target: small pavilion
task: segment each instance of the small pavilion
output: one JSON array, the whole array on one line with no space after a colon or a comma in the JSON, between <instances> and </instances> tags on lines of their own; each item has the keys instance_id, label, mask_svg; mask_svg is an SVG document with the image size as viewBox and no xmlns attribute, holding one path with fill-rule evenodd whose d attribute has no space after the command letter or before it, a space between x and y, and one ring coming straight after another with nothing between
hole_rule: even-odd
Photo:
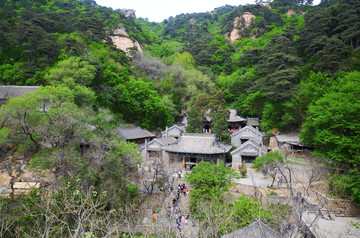
<instances>
[{"instance_id":1,"label":"small pavilion","mask_svg":"<svg viewBox=\"0 0 360 238\"><path fill-rule=\"evenodd\" d=\"M237 110L236 108L234 109L229 109L230 114L228 120L227 120L229 124L229 129L233 131L235 131L242 128L242 127L246 126L247 119L245 118L243 118L237 115Z\"/></svg>"}]
</instances>

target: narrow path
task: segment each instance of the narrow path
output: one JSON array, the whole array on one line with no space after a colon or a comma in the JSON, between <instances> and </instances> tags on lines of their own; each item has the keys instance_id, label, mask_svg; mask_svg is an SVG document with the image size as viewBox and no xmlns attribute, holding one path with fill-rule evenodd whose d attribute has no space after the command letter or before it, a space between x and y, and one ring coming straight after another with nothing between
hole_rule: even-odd
<instances>
[{"instance_id":1,"label":"narrow path","mask_svg":"<svg viewBox=\"0 0 360 238\"><path fill-rule=\"evenodd\" d=\"M178 223L180 223L181 234L179 229L177 229L177 237L182 237L186 238L191 237L198 237L198 226L196 226L196 222L195 222L191 219L190 212L190 206L189 208L190 201L190 197L189 190L191 194L191 190L190 185L185 182L184 177L181 178L177 178L175 182L174 181L175 188L175 192L177 192L179 188L177 188L179 184L181 185L185 183L185 188L186 186L187 192L186 196L182 193L181 192L178 201L174 207L178 207L178 211L181 211L181 213L176 213L175 209L171 212L170 221L171 219L170 223L175 225L177 228L178 226L176 223L176 218L178 218ZM172 208L173 200L173 191L170 195L167 200L167 203L170 203ZM187 223L183 222L179 216L184 216L186 219L188 216Z\"/></svg>"}]
</instances>

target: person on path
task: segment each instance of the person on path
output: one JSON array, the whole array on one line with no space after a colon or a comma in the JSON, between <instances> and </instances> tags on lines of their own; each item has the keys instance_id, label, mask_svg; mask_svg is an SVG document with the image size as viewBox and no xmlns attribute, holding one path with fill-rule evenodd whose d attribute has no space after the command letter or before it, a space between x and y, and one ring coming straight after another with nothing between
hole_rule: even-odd
<instances>
[{"instance_id":1,"label":"person on path","mask_svg":"<svg viewBox=\"0 0 360 238\"><path fill-rule=\"evenodd\" d=\"M281 186L283 181L283 177L281 175L280 180L280 186Z\"/></svg>"},{"instance_id":2,"label":"person on path","mask_svg":"<svg viewBox=\"0 0 360 238\"><path fill-rule=\"evenodd\" d=\"M281 185L280 184L280 177L277 177L277 181L276 179L277 182L277 186Z\"/></svg>"},{"instance_id":3,"label":"person on path","mask_svg":"<svg viewBox=\"0 0 360 238\"><path fill-rule=\"evenodd\" d=\"M183 192L184 196L186 196L187 189L185 188L184 187Z\"/></svg>"}]
</instances>

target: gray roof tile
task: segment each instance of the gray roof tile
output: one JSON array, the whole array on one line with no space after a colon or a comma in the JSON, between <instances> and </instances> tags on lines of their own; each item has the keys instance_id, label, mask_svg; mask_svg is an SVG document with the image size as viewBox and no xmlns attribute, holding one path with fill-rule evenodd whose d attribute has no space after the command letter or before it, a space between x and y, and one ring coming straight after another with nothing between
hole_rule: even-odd
<instances>
[{"instance_id":1,"label":"gray roof tile","mask_svg":"<svg viewBox=\"0 0 360 238\"><path fill-rule=\"evenodd\" d=\"M126 140L137 139L151 137L155 137L155 135L148 131L139 127L134 127L136 128L117 128L117 132L118 132L120 136Z\"/></svg>"},{"instance_id":2,"label":"gray roof tile","mask_svg":"<svg viewBox=\"0 0 360 238\"><path fill-rule=\"evenodd\" d=\"M225 238L239 238L237 237L246 238L280 238L284 237L282 236L276 231L275 231L270 227L264 223L260 220L259 220L252 223L246 227L239 229L231 233L226 234L220 237Z\"/></svg>"},{"instance_id":3,"label":"gray roof tile","mask_svg":"<svg viewBox=\"0 0 360 238\"><path fill-rule=\"evenodd\" d=\"M218 154L227 153L231 148L231 146L222 144L217 142L215 135L211 134L200 134L184 133L178 140L175 144L168 146L165 150L170 152L183 153L209 154Z\"/></svg>"},{"instance_id":4,"label":"gray roof tile","mask_svg":"<svg viewBox=\"0 0 360 238\"><path fill-rule=\"evenodd\" d=\"M35 91L40 87L38 86L7 86L4 85L0 86L0 99L6 99L16 97L21 97L26 93L31 93Z\"/></svg>"}]
</instances>

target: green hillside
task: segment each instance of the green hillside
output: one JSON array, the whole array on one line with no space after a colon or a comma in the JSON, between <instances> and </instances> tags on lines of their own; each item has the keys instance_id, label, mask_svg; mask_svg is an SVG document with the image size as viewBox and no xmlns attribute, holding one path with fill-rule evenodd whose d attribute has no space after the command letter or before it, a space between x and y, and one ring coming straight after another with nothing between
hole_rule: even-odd
<instances>
[{"instance_id":1,"label":"green hillside","mask_svg":"<svg viewBox=\"0 0 360 238\"><path fill-rule=\"evenodd\" d=\"M328 187L333 194L360 203L360 0L322 0L318 6L312 6L312 0L276 0L266 3L219 7L210 12L178 15L157 23L140 18L126 17L123 11L99 6L92 0L0 0L0 85L41 86L37 91L19 98L12 98L0 107L0 169L8 174L12 185L24 174L24 165L44 177L49 176L57 189L52 202L57 205L47 207L44 200L35 192L23 199L16 200L12 193L10 202L1 198L0 214L6 216L6 222L0 219L0 227L6 223L4 237L46 236L51 237L75 236L78 212L71 213L68 204L72 204L73 210L94 207L101 208L87 217L101 221L96 234L84 232L94 223L88 220L81 237L107 237L108 219L117 227L117 221L130 218L137 222L137 209L148 202L139 195L139 187L133 181L146 172L139 169L142 159L135 145L119 141L117 128L135 125L158 133L182 119L184 115L188 116L187 132L202 132L201 123L206 113L214 119L213 126L220 141L229 143L229 132L224 124L228 109L236 107L240 116L260 119L260 127L269 137L274 129L284 133L298 133L303 143L315 149L312 155L328 169ZM118 28L129 42L141 44L141 49L132 46L127 53L116 47L112 40ZM48 236L36 232L50 219L55 228L42 231ZM51 219L42 215L40 207L52 212ZM131 237L121 228L118 236Z\"/></svg>"}]
</instances>

